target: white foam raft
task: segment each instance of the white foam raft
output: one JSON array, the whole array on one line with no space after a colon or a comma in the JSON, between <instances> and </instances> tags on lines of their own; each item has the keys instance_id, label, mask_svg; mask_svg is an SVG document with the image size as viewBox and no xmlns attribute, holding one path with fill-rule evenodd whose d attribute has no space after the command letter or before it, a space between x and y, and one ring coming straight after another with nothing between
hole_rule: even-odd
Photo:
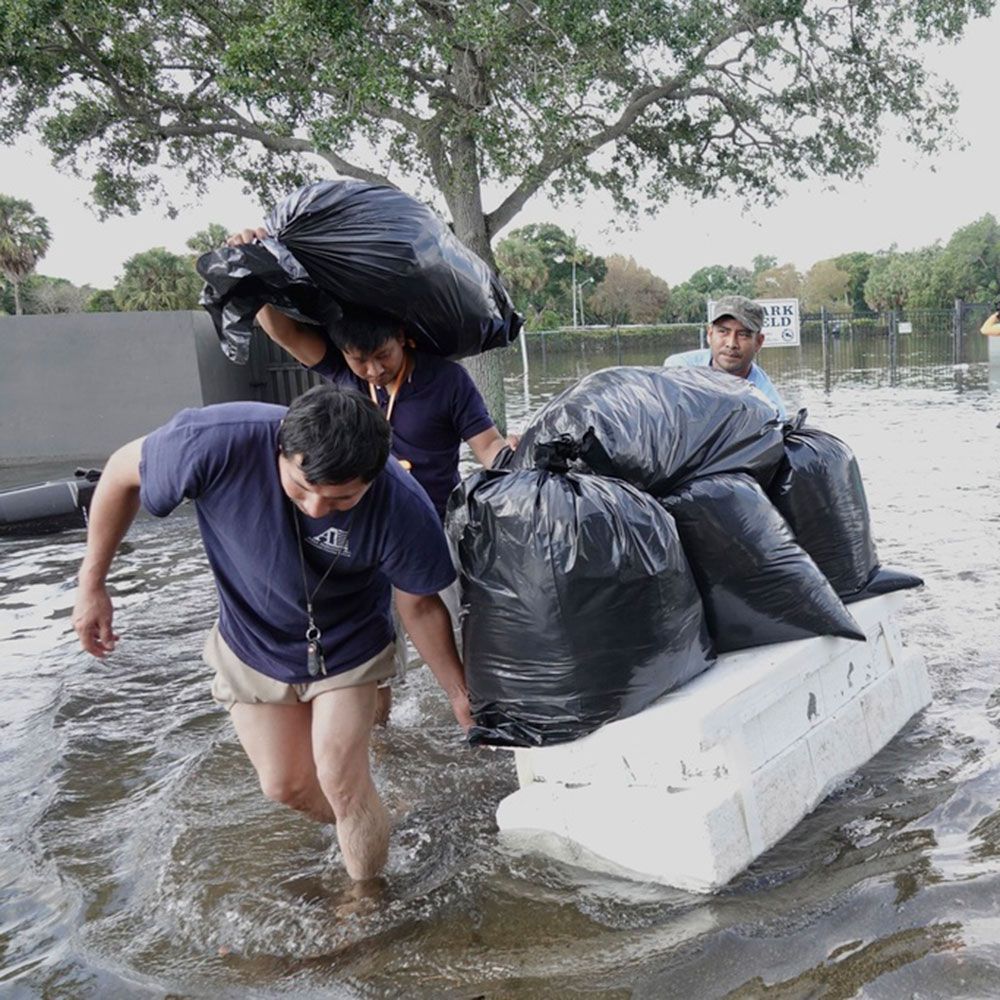
<instances>
[{"instance_id":1,"label":"white foam raft","mask_svg":"<svg viewBox=\"0 0 1000 1000\"><path fill-rule=\"evenodd\" d=\"M721 655L713 668L634 717L611 723L574 743L515 751L520 789L502 801L496 814L502 841L515 849L541 852L573 864L704 893L723 886L787 833L838 785L885 746L909 719L931 701L925 662L920 652L905 648L892 617L906 598L899 592L854 603L850 609L867 637L866 643L830 637L814 638Z\"/></svg>"}]
</instances>

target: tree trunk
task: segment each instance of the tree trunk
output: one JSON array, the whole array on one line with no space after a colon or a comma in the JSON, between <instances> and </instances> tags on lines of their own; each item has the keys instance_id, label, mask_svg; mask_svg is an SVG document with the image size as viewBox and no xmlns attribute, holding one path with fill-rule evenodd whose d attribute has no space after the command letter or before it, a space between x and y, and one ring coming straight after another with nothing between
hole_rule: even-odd
<instances>
[{"instance_id":1,"label":"tree trunk","mask_svg":"<svg viewBox=\"0 0 1000 1000\"><path fill-rule=\"evenodd\" d=\"M474 140L470 137L457 139L453 148L452 169L453 182L446 194L456 235L460 241L483 259L495 271L496 263L482 207L477 159ZM463 360L484 399L496 425L502 434L507 434L503 358L501 350L497 349Z\"/></svg>"},{"instance_id":2,"label":"tree trunk","mask_svg":"<svg viewBox=\"0 0 1000 1000\"><path fill-rule=\"evenodd\" d=\"M13 292L15 311L15 315L18 316L22 315L22 306L20 296L20 281L13 279L11 281Z\"/></svg>"}]
</instances>

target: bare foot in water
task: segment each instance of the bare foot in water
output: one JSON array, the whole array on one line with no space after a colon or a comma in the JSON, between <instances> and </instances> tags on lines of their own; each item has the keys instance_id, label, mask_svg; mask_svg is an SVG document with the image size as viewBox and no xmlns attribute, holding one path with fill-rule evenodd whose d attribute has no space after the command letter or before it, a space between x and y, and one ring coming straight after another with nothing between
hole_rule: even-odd
<instances>
[{"instance_id":1,"label":"bare foot in water","mask_svg":"<svg viewBox=\"0 0 1000 1000\"><path fill-rule=\"evenodd\" d=\"M354 882L342 892L335 907L335 914L340 918L363 915L374 912L378 907L386 892L387 882L382 876L362 881Z\"/></svg>"}]
</instances>

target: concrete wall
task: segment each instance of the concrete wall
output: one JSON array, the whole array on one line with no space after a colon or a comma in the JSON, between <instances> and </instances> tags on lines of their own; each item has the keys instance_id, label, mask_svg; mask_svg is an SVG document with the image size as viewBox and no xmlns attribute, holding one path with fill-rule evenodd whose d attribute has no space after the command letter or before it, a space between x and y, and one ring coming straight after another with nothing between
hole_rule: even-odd
<instances>
[{"instance_id":1,"label":"concrete wall","mask_svg":"<svg viewBox=\"0 0 1000 1000\"><path fill-rule=\"evenodd\" d=\"M222 353L209 316L199 311L142 313L92 313L46 316L0 317L0 463L53 458L103 458L120 445L155 428L182 408L255 397L248 368L231 364Z\"/></svg>"}]
</instances>

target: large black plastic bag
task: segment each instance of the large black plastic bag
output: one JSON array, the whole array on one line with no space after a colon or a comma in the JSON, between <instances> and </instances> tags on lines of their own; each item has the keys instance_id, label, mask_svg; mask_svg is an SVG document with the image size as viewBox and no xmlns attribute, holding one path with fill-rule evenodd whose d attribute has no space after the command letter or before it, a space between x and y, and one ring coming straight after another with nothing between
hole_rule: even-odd
<instances>
[{"instance_id":1,"label":"large black plastic bag","mask_svg":"<svg viewBox=\"0 0 1000 1000\"><path fill-rule=\"evenodd\" d=\"M206 283L201 295L201 303L212 318L224 352L232 361L243 365L248 361L250 340L255 326L255 317L263 303L273 305L297 321L324 329L342 316L342 310L335 300L318 289L306 272L273 239L236 247L224 247L203 255L197 262L197 270Z\"/></svg>"},{"instance_id":2,"label":"large black plastic bag","mask_svg":"<svg viewBox=\"0 0 1000 1000\"><path fill-rule=\"evenodd\" d=\"M513 459L513 468L570 468L618 477L655 496L665 496L694 477L724 472L748 472L766 485L783 455L781 424L773 404L747 381L709 368L613 367L590 374L546 404L529 423Z\"/></svg>"},{"instance_id":3,"label":"large black plastic bag","mask_svg":"<svg viewBox=\"0 0 1000 1000\"><path fill-rule=\"evenodd\" d=\"M591 476L560 475L539 471L482 471L466 480L450 497L447 527L462 582L464 663L476 727L470 732L470 742L512 746L544 745L574 740L611 720L631 716L705 669L714 655L707 633L701 602L670 517L655 501L622 483Z\"/></svg>"},{"instance_id":4,"label":"large black plastic bag","mask_svg":"<svg viewBox=\"0 0 1000 1000\"><path fill-rule=\"evenodd\" d=\"M783 460L768 490L769 497L791 527L796 539L816 563L842 598L855 600L876 594L921 585L920 578L898 571L881 571L873 538L867 501L859 468L851 449L838 438L820 429L804 426L806 415L804 409L786 429Z\"/></svg>"},{"instance_id":5,"label":"large black plastic bag","mask_svg":"<svg viewBox=\"0 0 1000 1000\"><path fill-rule=\"evenodd\" d=\"M703 599L710 633L719 653L819 635L834 635L859 640L866 638L819 568L794 539L787 524L755 481L745 475L718 475L694 481L661 502L675 519L677 529Z\"/></svg>"},{"instance_id":6,"label":"large black plastic bag","mask_svg":"<svg viewBox=\"0 0 1000 1000\"><path fill-rule=\"evenodd\" d=\"M338 313L338 304L376 310L405 323L407 333L421 350L455 359L509 344L519 333L522 321L501 282L484 261L463 245L433 209L396 189L355 180L312 183L290 194L269 213L266 229L275 237L259 244L213 251L198 260L198 271L207 282L201 301L214 318L228 356L245 361L254 314L267 301L322 326Z\"/></svg>"}]
</instances>

